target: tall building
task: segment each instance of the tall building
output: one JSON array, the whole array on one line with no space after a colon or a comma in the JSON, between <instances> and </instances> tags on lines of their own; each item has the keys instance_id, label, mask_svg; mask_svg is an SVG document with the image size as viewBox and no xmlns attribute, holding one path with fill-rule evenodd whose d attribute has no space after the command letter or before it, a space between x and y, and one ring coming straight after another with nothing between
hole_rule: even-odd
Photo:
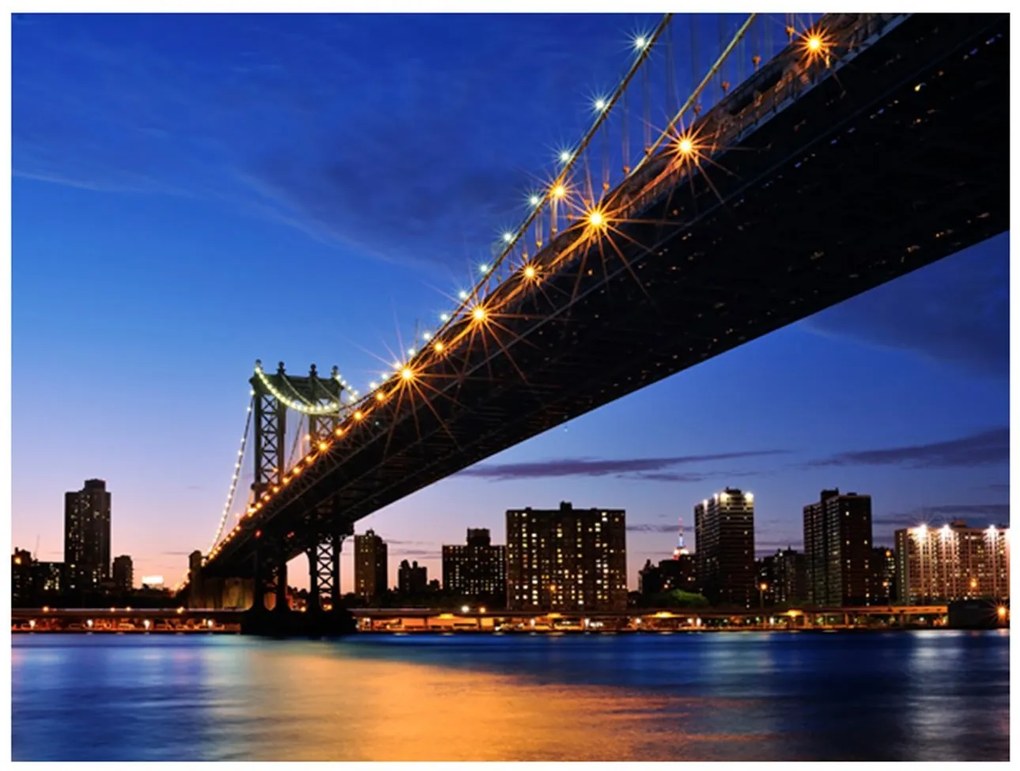
<instances>
[{"instance_id":1,"label":"tall building","mask_svg":"<svg viewBox=\"0 0 1020 771\"><path fill-rule=\"evenodd\" d=\"M569 502L562 502L559 509L541 510L528 508L507 510L507 603L510 610L626 610L627 601L625 511L621 509L574 509Z\"/></svg>"},{"instance_id":2,"label":"tall building","mask_svg":"<svg viewBox=\"0 0 1020 771\"><path fill-rule=\"evenodd\" d=\"M115 558L112 564L112 580L117 591L125 592L130 591L133 587L133 565L131 557L127 555L123 555Z\"/></svg>"},{"instance_id":3,"label":"tall building","mask_svg":"<svg viewBox=\"0 0 1020 771\"><path fill-rule=\"evenodd\" d=\"M411 595L424 594L427 590L428 585L427 570L426 566L419 566L416 560L411 565L406 559L402 560L398 568L398 591L403 595Z\"/></svg>"},{"instance_id":4,"label":"tall building","mask_svg":"<svg viewBox=\"0 0 1020 771\"><path fill-rule=\"evenodd\" d=\"M33 584L37 598L59 595L65 590L66 581L65 576L65 565L61 562L36 562L33 567Z\"/></svg>"},{"instance_id":5,"label":"tall building","mask_svg":"<svg viewBox=\"0 0 1020 771\"><path fill-rule=\"evenodd\" d=\"M754 551L754 509L753 494L733 488L728 488L694 506L697 570L699 584L703 594L714 603L730 604L749 607L758 600L755 576Z\"/></svg>"},{"instance_id":6,"label":"tall building","mask_svg":"<svg viewBox=\"0 0 1020 771\"><path fill-rule=\"evenodd\" d=\"M442 545L442 558L443 587L446 592L483 601L495 607L504 607L506 602L506 545L491 545L489 529L467 529L466 545Z\"/></svg>"},{"instance_id":7,"label":"tall building","mask_svg":"<svg viewBox=\"0 0 1020 771\"><path fill-rule=\"evenodd\" d=\"M12 554L11 573L12 607L22 607L31 605L34 597L33 574L33 563L30 552L16 548Z\"/></svg>"},{"instance_id":8,"label":"tall building","mask_svg":"<svg viewBox=\"0 0 1020 771\"><path fill-rule=\"evenodd\" d=\"M775 554L764 557L757 562L757 588L759 600L764 596L765 604L794 605L803 603L807 597L806 567L804 554L789 547L785 550L777 550ZM765 590L760 589L762 584L766 585Z\"/></svg>"},{"instance_id":9,"label":"tall building","mask_svg":"<svg viewBox=\"0 0 1020 771\"><path fill-rule=\"evenodd\" d=\"M363 535L354 535L355 549L355 593L370 601L375 600L388 589L388 569L387 546L385 542L370 529Z\"/></svg>"},{"instance_id":10,"label":"tall building","mask_svg":"<svg viewBox=\"0 0 1020 771\"><path fill-rule=\"evenodd\" d=\"M921 604L973 598L1005 599L1009 597L1009 529L1004 527L970 528L963 520L957 520L936 529L925 525L895 531L896 555L897 599L901 604Z\"/></svg>"},{"instance_id":11,"label":"tall building","mask_svg":"<svg viewBox=\"0 0 1020 771\"><path fill-rule=\"evenodd\" d=\"M72 592L92 591L98 589L102 583L110 579L110 552L111 494L106 491L105 480L86 480L83 490L65 493L64 558L68 590Z\"/></svg>"},{"instance_id":12,"label":"tall building","mask_svg":"<svg viewBox=\"0 0 1020 771\"><path fill-rule=\"evenodd\" d=\"M808 590L808 601L817 606L847 606L872 604L875 600L872 585L872 547L871 497L852 492L841 495L838 489L820 491L820 500L803 507L804 537Z\"/></svg>"},{"instance_id":13,"label":"tall building","mask_svg":"<svg viewBox=\"0 0 1020 771\"><path fill-rule=\"evenodd\" d=\"M896 562L895 550L885 547L875 547L872 551L872 561L871 565L872 573L871 587L875 604L890 604L897 599Z\"/></svg>"}]
</instances>

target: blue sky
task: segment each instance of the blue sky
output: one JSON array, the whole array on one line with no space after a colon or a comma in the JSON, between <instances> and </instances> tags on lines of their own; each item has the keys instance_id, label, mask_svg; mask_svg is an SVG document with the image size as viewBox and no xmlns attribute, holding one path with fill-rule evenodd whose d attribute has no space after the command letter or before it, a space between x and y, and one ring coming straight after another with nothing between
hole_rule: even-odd
<instances>
[{"instance_id":1,"label":"blue sky","mask_svg":"<svg viewBox=\"0 0 1020 771\"><path fill-rule=\"evenodd\" d=\"M62 495L93 476L106 479L113 496L113 552L133 555L137 573L180 577L191 549L206 549L215 531L243 427L252 363L284 360L293 372L336 365L363 392L390 352L405 347L415 329L432 327L479 262L488 259L497 233L522 218L524 194L552 170L556 148L579 137L590 118L590 96L614 84L629 63L631 35L654 26L656 16L258 16L18 15L12 26L12 354L13 544L62 559ZM679 515L693 532L693 503L729 484L755 492L757 550L801 544L801 510L825 486L872 494L876 542L889 543L895 525L961 516L975 524L1008 523L1008 235L1004 234L579 418L363 519L391 543L391 574L400 558L417 559L438 577L440 544L462 542L466 527L490 527L502 543L505 509L520 506L619 506L628 509L630 581L644 560L669 555ZM689 19L675 29L677 79L681 92L736 18L699 18L699 51L689 52ZM776 21L742 52L776 35Z\"/></svg>"}]
</instances>

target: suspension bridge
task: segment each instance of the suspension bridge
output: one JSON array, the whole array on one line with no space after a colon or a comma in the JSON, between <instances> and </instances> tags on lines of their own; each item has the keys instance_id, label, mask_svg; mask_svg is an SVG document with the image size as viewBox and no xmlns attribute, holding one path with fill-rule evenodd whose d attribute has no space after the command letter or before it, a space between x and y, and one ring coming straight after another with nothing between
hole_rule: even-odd
<instances>
[{"instance_id":1,"label":"suspension bridge","mask_svg":"<svg viewBox=\"0 0 1020 771\"><path fill-rule=\"evenodd\" d=\"M278 622L287 614L287 561L306 554L310 587L307 618L339 620L341 546L357 520L473 463L670 375L1008 229L1008 15L836 14L809 20L751 14L727 33L682 100L676 74L675 18L666 14L653 31L635 38L632 57L614 90L593 99L591 125L574 146L563 149L546 185L534 192L519 227L502 234L498 254L435 329L423 333L386 376L361 395L335 370L299 376L255 365L246 427L219 529L206 554L194 553L179 595L191 608L245 608ZM254 467L251 494L235 522L231 516L248 446ZM286 446L288 414L299 423L289 457ZM649 106L658 102L656 112L667 116L656 129Z\"/></svg>"}]
</instances>

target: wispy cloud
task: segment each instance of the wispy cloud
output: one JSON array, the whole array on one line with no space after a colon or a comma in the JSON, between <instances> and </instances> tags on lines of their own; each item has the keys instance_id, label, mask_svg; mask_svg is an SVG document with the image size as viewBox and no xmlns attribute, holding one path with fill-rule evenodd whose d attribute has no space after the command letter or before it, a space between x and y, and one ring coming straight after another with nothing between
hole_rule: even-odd
<instances>
[{"instance_id":1,"label":"wispy cloud","mask_svg":"<svg viewBox=\"0 0 1020 771\"><path fill-rule=\"evenodd\" d=\"M1005 523L1009 521L1010 503L980 503L972 504L960 503L918 507L909 511L885 514L873 517L873 526L898 527L910 527L922 522L929 523L940 523L953 519L962 519L972 526L981 526L991 521L998 523Z\"/></svg>"},{"instance_id":2,"label":"wispy cloud","mask_svg":"<svg viewBox=\"0 0 1020 771\"><path fill-rule=\"evenodd\" d=\"M912 468L967 467L1009 462L1009 427L1000 427L955 439L916 445L843 452L824 459L812 461L807 465L818 466L871 465L900 465Z\"/></svg>"},{"instance_id":3,"label":"wispy cloud","mask_svg":"<svg viewBox=\"0 0 1020 771\"><path fill-rule=\"evenodd\" d=\"M673 533L677 531L677 526L673 525L638 523L627 524L625 529L629 532Z\"/></svg>"},{"instance_id":4,"label":"wispy cloud","mask_svg":"<svg viewBox=\"0 0 1020 771\"><path fill-rule=\"evenodd\" d=\"M485 478L500 481L520 479L571 477L600 477L609 476L640 479L648 481L701 481L711 476L725 475L731 476L757 473L745 470L736 472L714 471L672 472L666 470L677 466L780 454L788 451L778 449L711 454L645 458L604 459L583 457L579 458L564 458L545 461L480 465L461 471L461 475Z\"/></svg>"}]
</instances>

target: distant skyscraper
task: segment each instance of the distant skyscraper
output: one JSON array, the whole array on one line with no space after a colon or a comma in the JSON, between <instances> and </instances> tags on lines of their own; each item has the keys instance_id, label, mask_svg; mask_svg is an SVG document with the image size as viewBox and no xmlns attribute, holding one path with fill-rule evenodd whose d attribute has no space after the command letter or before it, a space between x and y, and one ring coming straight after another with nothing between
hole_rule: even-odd
<instances>
[{"instance_id":1,"label":"distant skyscraper","mask_svg":"<svg viewBox=\"0 0 1020 771\"><path fill-rule=\"evenodd\" d=\"M922 526L895 531L898 589L897 600L903 604L917 604L974 598L1005 599L1009 597L1009 529L1003 527L971 528L961 519L938 528Z\"/></svg>"},{"instance_id":2,"label":"distant skyscraper","mask_svg":"<svg viewBox=\"0 0 1020 771\"><path fill-rule=\"evenodd\" d=\"M466 545L442 545L442 558L443 587L446 592L484 601L498 607L506 606L506 547L502 545L491 545L489 529L468 529Z\"/></svg>"},{"instance_id":3,"label":"distant skyscraper","mask_svg":"<svg viewBox=\"0 0 1020 771\"><path fill-rule=\"evenodd\" d=\"M886 547L877 547L872 549L872 559L871 563L872 575L871 586L874 604L889 604L897 599L896 563L896 556L894 550Z\"/></svg>"},{"instance_id":4,"label":"distant skyscraper","mask_svg":"<svg viewBox=\"0 0 1020 771\"><path fill-rule=\"evenodd\" d=\"M65 496L65 524L64 559L69 592L78 592L95 590L110 577L111 494L105 489L105 480L92 479L86 481L82 491L68 492Z\"/></svg>"},{"instance_id":5,"label":"distant skyscraper","mask_svg":"<svg viewBox=\"0 0 1020 771\"><path fill-rule=\"evenodd\" d=\"M852 492L841 495L838 489L821 491L819 502L806 505L803 510L804 534L809 601L817 606L838 606L867 605L875 602L872 587L872 547L871 497Z\"/></svg>"},{"instance_id":6,"label":"distant skyscraper","mask_svg":"<svg viewBox=\"0 0 1020 771\"><path fill-rule=\"evenodd\" d=\"M130 591L133 587L133 565L131 557L127 555L123 555L115 558L112 564L112 578L115 588L119 591Z\"/></svg>"},{"instance_id":7,"label":"distant skyscraper","mask_svg":"<svg viewBox=\"0 0 1020 771\"><path fill-rule=\"evenodd\" d=\"M388 569L387 546L385 542L370 529L363 535L355 535L355 592L369 601L376 599L388 589Z\"/></svg>"},{"instance_id":8,"label":"distant skyscraper","mask_svg":"<svg viewBox=\"0 0 1020 771\"><path fill-rule=\"evenodd\" d=\"M31 604L34 596L33 577L33 562L29 551L15 548L12 556L11 571L12 607L23 607Z\"/></svg>"},{"instance_id":9,"label":"distant skyscraper","mask_svg":"<svg viewBox=\"0 0 1020 771\"><path fill-rule=\"evenodd\" d=\"M698 581L703 594L714 603L732 604L747 607L758 600L755 576L754 539L754 510L753 493L727 487L723 492L717 493L695 506L695 518L696 558Z\"/></svg>"},{"instance_id":10,"label":"distant skyscraper","mask_svg":"<svg viewBox=\"0 0 1020 771\"><path fill-rule=\"evenodd\" d=\"M520 509L507 511L507 607L514 610L626 610L627 600L625 511L614 509L573 509L570 503L564 502L555 510Z\"/></svg>"},{"instance_id":11,"label":"distant skyscraper","mask_svg":"<svg viewBox=\"0 0 1020 771\"><path fill-rule=\"evenodd\" d=\"M427 573L427 568L424 566L419 567L417 560L411 564L406 560L402 560L398 568L398 591L403 595L413 595L425 593L428 584Z\"/></svg>"},{"instance_id":12,"label":"distant skyscraper","mask_svg":"<svg viewBox=\"0 0 1020 771\"><path fill-rule=\"evenodd\" d=\"M793 549L789 548L785 550L778 550L772 558L773 562L772 579L773 585L770 589L776 603L789 605L803 603L807 598L806 559L804 554Z\"/></svg>"}]
</instances>

